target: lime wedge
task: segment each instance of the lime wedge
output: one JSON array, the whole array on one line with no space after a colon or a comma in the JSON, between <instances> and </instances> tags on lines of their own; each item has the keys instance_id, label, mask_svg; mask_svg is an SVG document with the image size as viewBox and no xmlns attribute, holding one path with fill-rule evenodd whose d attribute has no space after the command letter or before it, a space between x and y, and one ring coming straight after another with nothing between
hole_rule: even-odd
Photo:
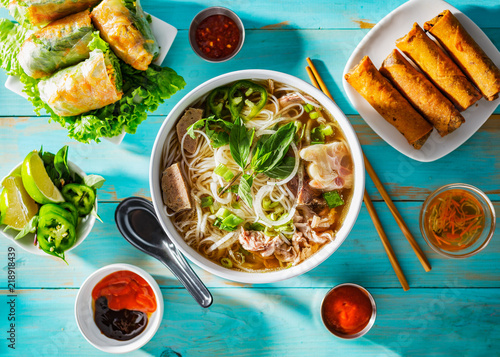
<instances>
[{"instance_id":1,"label":"lime wedge","mask_svg":"<svg viewBox=\"0 0 500 357\"><path fill-rule=\"evenodd\" d=\"M38 211L38 205L30 196L24 187L21 176L10 176L5 178L2 183L4 187L0 196L0 200L1 224L8 225L17 230L23 229L24 227Z\"/></svg>"},{"instance_id":2,"label":"lime wedge","mask_svg":"<svg viewBox=\"0 0 500 357\"><path fill-rule=\"evenodd\" d=\"M47 173L42 160L36 150L28 154L23 163L22 168L22 181L26 190L33 199L40 204L55 203L59 203L65 201L61 193L53 183Z\"/></svg>"}]
</instances>

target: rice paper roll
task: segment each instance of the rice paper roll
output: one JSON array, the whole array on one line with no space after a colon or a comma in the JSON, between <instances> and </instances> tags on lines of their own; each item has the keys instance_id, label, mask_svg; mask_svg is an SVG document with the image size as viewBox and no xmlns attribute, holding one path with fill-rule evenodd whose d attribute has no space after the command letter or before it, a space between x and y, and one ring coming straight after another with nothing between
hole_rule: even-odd
<instances>
[{"instance_id":1,"label":"rice paper roll","mask_svg":"<svg viewBox=\"0 0 500 357\"><path fill-rule=\"evenodd\" d=\"M101 0L24 0L20 1L14 0L9 5L9 11L16 20L22 24L26 23L34 27L41 27L45 26L51 22L84 10L89 9L97 4Z\"/></svg>"},{"instance_id":2,"label":"rice paper roll","mask_svg":"<svg viewBox=\"0 0 500 357\"><path fill-rule=\"evenodd\" d=\"M440 47L427 36L419 25L415 23L409 33L396 41L396 46L405 54L412 59L436 86L440 90L455 104L460 111L465 110L481 98L481 95L460 69L444 52Z\"/></svg>"},{"instance_id":3,"label":"rice paper roll","mask_svg":"<svg viewBox=\"0 0 500 357\"><path fill-rule=\"evenodd\" d=\"M95 26L100 32L103 39L109 43L115 54L125 62L138 70L146 70L151 62L159 55L159 47L151 29L148 19L141 7L139 0L135 1L125 0L103 0L91 13L92 20Z\"/></svg>"},{"instance_id":4,"label":"rice paper roll","mask_svg":"<svg viewBox=\"0 0 500 357\"><path fill-rule=\"evenodd\" d=\"M58 70L78 63L88 58L90 51L88 45L92 38L92 32L94 29L90 17L90 12L87 10L71 15L59 20L54 21L46 27L37 31L27 38L23 44L17 57L20 64L26 74L34 78L41 78L49 76Z\"/></svg>"},{"instance_id":5,"label":"rice paper roll","mask_svg":"<svg viewBox=\"0 0 500 357\"><path fill-rule=\"evenodd\" d=\"M59 116L75 116L92 110L101 108L120 100L123 94L121 89L122 83L121 74L117 58L109 51L105 53L97 49L91 52L88 59L74 66L62 70L45 80L41 80L38 84L41 99Z\"/></svg>"},{"instance_id":6,"label":"rice paper roll","mask_svg":"<svg viewBox=\"0 0 500 357\"><path fill-rule=\"evenodd\" d=\"M432 132L432 125L427 122L375 67L369 57L365 56L358 64L345 75L346 81L360 94L366 99L369 103L382 117L399 131L415 149L420 149Z\"/></svg>"},{"instance_id":7,"label":"rice paper roll","mask_svg":"<svg viewBox=\"0 0 500 357\"><path fill-rule=\"evenodd\" d=\"M432 123L440 135L444 136L452 132L459 127L465 120L461 114L449 100L420 72L415 69L403 56L396 48L383 62L380 71L385 77L387 77L398 90L423 116L427 120Z\"/></svg>"},{"instance_id":8,"label":"rice paper roll","mask_svg":"<svg viewBox=\"0 0 500 357\"><path fill-rule=\"evenodd\" d=\"M489 102L497 98L500 91L500 70L479 46L461 24L458 20L449 10L446 10L436 17L424 24L424 29L430 32L439 42L477 87Z\"/></svg>"}]
</instances>

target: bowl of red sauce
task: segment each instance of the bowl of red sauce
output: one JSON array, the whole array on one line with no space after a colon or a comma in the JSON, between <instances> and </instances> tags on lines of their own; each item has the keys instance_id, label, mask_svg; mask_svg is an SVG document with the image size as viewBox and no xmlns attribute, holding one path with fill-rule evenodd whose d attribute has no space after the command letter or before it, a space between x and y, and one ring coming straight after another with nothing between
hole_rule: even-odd
<instances>
[{"instance_id":1,"label":"bowl of red sauce","mask_svg":"<svg viewBox=\"0 0 500 357\"><path fill-rule=\"evenodd\" d=\"M127 264L113 264L101 268L88 277L82 285L78 293L75 304L75 315L79 329L88 342L100 350L110 353L125 353L133 351L142 347L154 336L160 325L163 315L163 300L160 288L154 279L145 271L135 266Z\"/></svg>"},{"instance_id":2,"label":"bowl of red sauce","mask_svg":"<svg viewBox=\"0 0 500 357\"><path fill-rule=\"evenodd\" d=\"M371 294L364 288L359 285L350 283L345 283L336 286L329 291L325 296L321 305L321 315L323 323L329 332L338 337L345 339L353 339L358 338L364 335L370 330L374 323L376 318L376 306L375 301Z\"/></svg>"},{"instance_id":3,"label":"bowl of red sauce","mask_svg":"<svg viewBox=\"0 0 500 357\"><path fill-rule=\"evenodd\" d=\"M245 37L245 30L241 19L232 11L223 7L214 6L204 9L195 16L191 23L189 31L189 38L190 44L195 53L203 59L209 62L223 62L232 58L239 52L243 45Z\"/></svg>"},{"instance_id":4,"label":"bowl of red sauce","mask_svg":"<svg viewBox=\"0 0 500 357\"><path fill-rule=\"evenodd\" d=\"M480 252L488 245L495 231L496 221L494 206L487 196L480 189L467 184L457 183L443 186L430 194L423 204L420 214L420 226L421 232L428 245L436 252L443 256L450 258L467 258Z\"/></svg>"}]
</instances>

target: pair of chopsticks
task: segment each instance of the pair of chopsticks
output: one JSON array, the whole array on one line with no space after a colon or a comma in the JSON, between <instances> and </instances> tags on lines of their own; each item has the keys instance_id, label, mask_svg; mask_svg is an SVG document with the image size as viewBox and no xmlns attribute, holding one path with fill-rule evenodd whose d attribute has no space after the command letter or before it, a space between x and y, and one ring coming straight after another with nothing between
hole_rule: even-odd
<instances>
[{"instance_id":1,"label":"pair of chopsticks","mask_svg":"<svg viewBox=\"0 0 500 357\"><path fill-rule=\"evenodd\" d=\"M363 153L365 168L385 202L389 208L396 221L415 253L426 272L431 271L431 266L422 250L412 235L401 215L395 206L391 199L367 158ZM365 188L364 195L364 200L365 204L381 240L387 255L400 283L405 291L409 290L409 285L400 266L396 256L382 226L373 204ZM313 85L319 89L333 101L335 102L332 96L310 58L307 58L308 65L306 69Z\"/></svg>"}]
</instances>

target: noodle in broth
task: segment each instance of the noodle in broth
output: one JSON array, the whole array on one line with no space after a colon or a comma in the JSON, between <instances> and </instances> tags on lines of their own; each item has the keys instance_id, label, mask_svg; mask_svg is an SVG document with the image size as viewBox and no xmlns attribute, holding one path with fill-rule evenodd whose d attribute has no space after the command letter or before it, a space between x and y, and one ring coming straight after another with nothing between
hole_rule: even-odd
<instances>
[{"instance_id":1,"label":"noodle in broth","mask_svg":"<svg viewBox=\"0 0 500 357\"><path fill-rule=\"evenodd\" d=\"M191 155L183 148L189 135L185 132L180 141L175 129L168 135L163 149L162 162L163 170L178 162L188 187L193 209L175 213L165 206L165 211L187 244L209 259L228 268L251 272L263 272L282 269L299 264L333 240L343 221L351 200L353 184L353 167L349 149L341 129L333 118L315 99L295 88L278 82L252 80L267 91L267 102L255 116L244 123L248 130L255 129L252 148L261 137L268 138L286 124L293 122L297 129L286 155L295 158L292 173L285 178L272 178L264 173L254 174L250 194L254 206L250 207L238 195L237 190L228 189L221 195L220 191L228 186L228 181L214 172L221 165L237 177L244 171L232 157L230 145L213 148L210 138L203 127L193 131L197 138L196 149ZM243 220L234 231L225 230L216 225L221 207ZM207 118L207 96L190 106L205 110L203 118ZM241 117L249 117L253 105L247 101L241 110ZM232 114L223 112L222 119L233 123ZM337 207L331 208L330 201L332 196L341 202ZM212 204L202 208L202 201L211 196ZM248 91L248 99L253 102L256 95ZM234 183L235 188L240 182L239 177Z\"/></svg>"}]
</instances>

